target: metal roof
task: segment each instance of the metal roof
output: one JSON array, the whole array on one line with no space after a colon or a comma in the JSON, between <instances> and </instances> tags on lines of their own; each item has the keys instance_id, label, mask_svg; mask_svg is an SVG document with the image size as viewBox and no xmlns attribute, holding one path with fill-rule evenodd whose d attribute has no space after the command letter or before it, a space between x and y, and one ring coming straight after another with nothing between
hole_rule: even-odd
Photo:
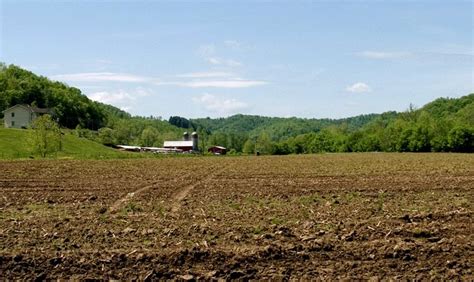
<instances>
[{"instance_id":1,"label":"metal roof","mask_svg":"<svg viewBox=\"0 0 474 282\"><path fill-rule=\"evenodd\" d=\"M134 150L132 149L140 150L141 148L140 146L136 146L122 145L117 145L117 147L125 149L130 149Z\"/></svg>"},{"instance_id":2,"label":"metal roof","mask_svg":"<svg viewBox=\"0 0 474 282\"><path fill-rule=\"evenodd\" d=\"M173 147L171 148L177 147L175 148L184 147L193 147L193 141L164 141L164 146L162 147Z\"/></svg>"},{"instance_id":3,"label":"metal roof","mask_svg":"<svg viewBox=\"0 0 474 282\"><path fill-rule=\"evenodd\" d=\"M208 149L215 148L217 148L222 150L226 150L226 148L221 146L212 146Z\"/></svg>"}]
</instances>

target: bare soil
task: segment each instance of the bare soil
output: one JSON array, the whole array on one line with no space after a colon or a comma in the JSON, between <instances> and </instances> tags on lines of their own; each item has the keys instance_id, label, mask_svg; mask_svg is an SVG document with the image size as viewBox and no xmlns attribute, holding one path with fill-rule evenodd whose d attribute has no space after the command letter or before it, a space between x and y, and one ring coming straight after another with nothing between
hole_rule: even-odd
<instances>
[{"instance_id":1,"label":"bare soil","mask_svg":"<svg viewBox=\"0 0 474 282\"><path fill-rule=\"evenodd\" d=\"M167 279L191 280L200 279L412 279L438 279L473 280L474 232L472 217L474 194L474 154L399 154L369 153L271 157L206 157L139 160L82 161L64 160L42 161L0 161L0 276L4 279L135 279L144 280Z\"/></svg>"}]
</instances>

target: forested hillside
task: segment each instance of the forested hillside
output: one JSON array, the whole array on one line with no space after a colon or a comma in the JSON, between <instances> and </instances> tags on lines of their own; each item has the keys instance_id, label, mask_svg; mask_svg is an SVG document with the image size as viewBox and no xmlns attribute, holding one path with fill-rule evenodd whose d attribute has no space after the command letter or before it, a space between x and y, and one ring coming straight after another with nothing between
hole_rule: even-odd
<instances>
[{"instance_id":1,"label":"forested hillside","mask_svg":"<svg viewBox=\"0 0 474 282\"><path fill-rule=\"evenodd\" d=\"M27 104L54 109L55 117L62 127L74 129L77 135L108 145L119 144L150 146L162 146L164 140L180 139L183 131L198 131L200 138L200 148L204 153L209 146L216 145L226 146L233 153L291 154L329 152L391 151L406 152L474 152L474 94L458 98L440 98L418 109L411 107L403 113L389 112L381 114L370 114L342 119L316 119L265 117L252 115L236 115L226 118L211 119L205 118L190 120L184 117L173 116L167 121L152 117L135 117L115 107L90 100L78 89L59 82L54 82L13 65L7 66L0 63L0 112L7 108L16 104Z\"/></svg>"},{"instance_id":2,"label":"forested hillside","mask_svg":"<svg viewBox=\"0 0 474 282\"><path fill-rule=\"evenodd\" d=\"M323 119L277 118L254 116L237 115L227 118L212 119L208 118L189 120L189 126L200 131L204 144L209 145L220 145L246 153L288 154L297 153L382 151L393 152L472 152L474 148L474 93L460 98L440 98L419 109L414 109L411 105L407 111L401 113L391 112L380 114L372 114L337 120ZM187 124L181 120L181 124Z\"/></svg>"},{"instance_id":3,"label":"forested hillside","mask_svg":"<svg viewBox=\"0 0 474 282\"><path fill-rule=\"evenodd\" d=\"M34 105L41 108L50 108L54 109L55 117L63 127L73 128L79 125L85 128L97 129L106 125L109 110L115 113L121 113L118 109L89 100L79 89L71 87L59 82L54 82L44 77L38 76L29 71L23 69L13 65L7 66L0 64L0 112L16 104L23 104Z\"/></svg>"},{"instance_id":4,"label":"forested hillside","mask_svg":"<svg viewBox=\"0 0 474 282\"><path fill-rule=\"evenodd\" d=\"M128 113L115 107L91 100L78 89L59 82L55 82L13 65L0 64L0 118L3 117L2 111L17 104L23 104L34 105L41 108L50 108L54 110L54 118L63 127L77 130L77 134L81 137L85 137L106 144L130 144L150 146L154 145L161 146L164 138L178 138L181 134L181 130L160 119L151 117L133 117Z\"/></svg>"}]
</instances>

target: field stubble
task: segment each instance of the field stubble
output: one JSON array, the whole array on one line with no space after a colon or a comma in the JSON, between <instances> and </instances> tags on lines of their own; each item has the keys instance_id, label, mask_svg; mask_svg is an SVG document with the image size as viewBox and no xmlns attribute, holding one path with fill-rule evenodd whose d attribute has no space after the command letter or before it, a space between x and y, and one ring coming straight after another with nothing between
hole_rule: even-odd
<instances>
[{"instance_id":1,"label":"field stubble","mask_svg":"<svg viewBox=\"0 0 474 282\"><path fill-rule=\"evenodd\" d=\"M202 278L284 279L289 278L435 278L444 279L461 278L472 280L473 235L472 212L474 181L474 155L459 154L338 154L274 157L234 157L172 158L153 160L77 161L16 161L0 162L0 271L5 278L84 278L137 279L176 278L184 280Z\"/></svg>"}]
</instances>

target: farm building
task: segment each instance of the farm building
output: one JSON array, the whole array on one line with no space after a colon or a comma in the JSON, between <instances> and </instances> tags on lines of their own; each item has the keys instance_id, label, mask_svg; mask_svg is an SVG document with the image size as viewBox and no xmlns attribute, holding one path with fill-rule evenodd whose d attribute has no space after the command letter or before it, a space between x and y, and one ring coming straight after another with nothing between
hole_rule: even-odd
<instances>
[{"instance_id":1,"label":"farm building","mask_svg":"<svg viewBox=\"0 0 474 282\"><path fill-rule=\"evenodd\" d=\"M43 108L39 108L27 105L18 104L14 106L7 109L3 111L4 117L4 124L5 128L27 128L31 123L34 120L38 117L44 114L50 114L53 112L49 109Z\"/></svg>"},{"instance_id":2,"label":"farm building","mask_svg":"<svg viewBox=\"0 0 474 282\"><path fill-rule=\"evenodd\" d=\"M160 153L164 154L171 153L179 153L183 152L183 150L177 149L171 149L156 147L143 147L139 146L121 145L112 146L117 149L122 151L139 152L143 152Z\"/></svg>"},{"instance_id":3,"label":"farm building","mask_svg":"<svg viewBox=\"0 0 474 282\"><path fill-rule=\"evenodd\" d=\"M121 145L116 145L115 147L119 149L120 150L127 151L138 152L142 151L142 147L137 146Z\"/></svg>"},{"instance_id":4,"label":"farm building","mask_svg":"<svg viewBox=\"0 0 474 282\"><path fill-rule=\"evenodd\" d=\"M189 135L186 131L183 135L183 140L181 141L165 141L163 147L166 149L170 149L181 150L184 152L190 152L194 151L195 152L199 151L198 146L198 134L195 132L192 133L192 140L190 140Z\"/></svg>"},{"instance_id":5,"label":"farm building","mask_svg":"<svg viewBox=\"0 0 474 282\"><path fill-rule=\"evenodd\" d=\"M216 155L225 155L227 153L227 149L225 147L219 146L213 146L209 148L208 147L208 152L212 153Z\"/></svg>"}]
</instances>

